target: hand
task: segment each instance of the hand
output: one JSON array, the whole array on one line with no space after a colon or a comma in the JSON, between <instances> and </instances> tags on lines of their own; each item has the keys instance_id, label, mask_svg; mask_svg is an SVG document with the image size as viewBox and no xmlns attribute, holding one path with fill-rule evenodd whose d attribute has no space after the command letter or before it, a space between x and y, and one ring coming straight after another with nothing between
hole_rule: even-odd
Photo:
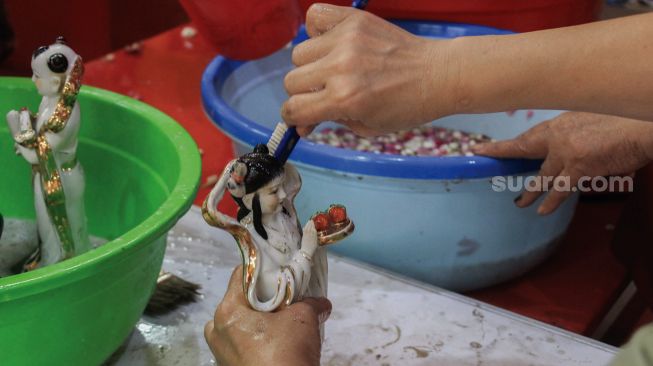
<instances>
[{"instance_id":1,"label":"hand","mask_svg":"<svg viewBox=\"0 0 653 366\"><path fill-rule=\"evenodd\" d=\"M219 364L227 366L254 366L263 364L296 366L318 366L320 362L321 343L319 325L327 320L331 310L331 303L325 298L307 298L273 314L254 311L246 302L242 284L242 266L238 266L233 272L224 298L217 309L213 320L208 322L205 327L205 337Z\"/></svg>"},{"instance_id":2,"label":"hand","mask_svg":"<svg viewBox=\"0 0 653 366\"><path fill-rule=\"evenodd\" d=\"M302 243L301 250L307 254L311 256L314 254L318 246L318 241L317 232L313 220L308 220L303 229Z\"/></svg>"},{"instance_id":3,"label":"hand","mask_svg":"<svg viewBox=\"0 0 653 366\"><path fill-rule=\"evenodd\" d=\"M296 126L300 135L306 135L320 122L328 120L338 121L348 126L356 133L363 136L369 136L401 130L424 123L443 115L445 106L454 105L447 100L450 81L457 73L448 73L447 41L437 41L415 36L388 22L369 13L349 7L341 7L323 4L313 4L307 12L306 21L307 34L312 38L294 47L291 60L298 67L286 75L284 82L289 98L282 106L282 117L288 124ZM434 97L433 89L445 91Z\"/></svg>"},{"instance_id":4,"label":"hand","mask_svg":"<svg viewBox=\"0 0 653 366\"><path fill-rule=\"evenodd\" d=\"M551 120L540 123L512 140L481 144L472 148L476 154L502 158L545 158L538 177L569 177L569 187L575 187L583 176L593 177L631 173L653 160L653 123L612 116L577 112L567 112ZM572 192L555 190L557 186L553 185L554 190L550 192L538 208L538 213L544 215L553 212ZM518 207L525 207L530 205L544 192L540 191L525 191L515 202ZM553 181L549 180L546 189L551 188Z\"/></svg>"}]
</instances>

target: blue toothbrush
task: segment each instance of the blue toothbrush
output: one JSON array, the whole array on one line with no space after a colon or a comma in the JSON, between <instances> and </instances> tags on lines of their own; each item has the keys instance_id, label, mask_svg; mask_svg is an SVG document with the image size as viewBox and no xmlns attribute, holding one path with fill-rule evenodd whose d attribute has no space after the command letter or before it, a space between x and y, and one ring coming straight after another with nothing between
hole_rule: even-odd
<instances>
[{"instance_id":1,"label":"blue toothbrush","mask_svg":"<svg viewBox=\"0 0 653 366\"><path fill-rule=\"evenodd\" d=\"M283 122L279 122L276 126L267 144L268 149L271 155L273 155L277 160L283 164L285 164L288 158L298 141L300 137L297 132L295 127L290 127Z\"/></svg>"},{"instance_id":2,"label":"blue toothbrush","mask_svg":"<svg viewBox=\"0 0 653 366\"><path fill-rule=\"evenodd\" d=\"M367 5L369 1L370 0L353 0L352 5L352 7L359 9L364 9Z\"/></svg>"}]
</instances>

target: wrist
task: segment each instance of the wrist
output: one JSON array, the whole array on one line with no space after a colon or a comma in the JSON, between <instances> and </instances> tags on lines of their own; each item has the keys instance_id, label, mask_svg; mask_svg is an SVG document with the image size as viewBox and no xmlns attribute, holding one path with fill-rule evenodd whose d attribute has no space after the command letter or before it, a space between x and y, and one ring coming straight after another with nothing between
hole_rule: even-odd
<instances>
[{"instance_id":1,"label":"wrist","mask_svg":"<svg viewBox=\"0 0 653 366\"><path fill-rule=\"evenodd\" d=\"M538 84L532 81L533 76L532 69L537 69L538 59L524 51L524 41L516 35L489 35L487 36L471 36L455 38L450 41L451 70L456 75L450 87L452 112L456 114L498 112L530 107L535 91L531 89Z\"/></svg>"},{"instance_id":2,"label":"wrist","mask_svg":"<svg viewBox=\"0 0 653 366\"><path fill-rule=\"evenodd\" d=\"M425 43L423 47L425 51L424 64L424 69L421 88L423 97L424 111L422 117L423 121L429 121L449 115L457 113L457 100L460 93L460 69L461 63L456 51L456 45L454 40L440 40L424 39Z\"/></svg>"},{"instance_id":3,"label":"wrist","mask_svg":"<svg viewBox=\"0 0 653 366\"><path fill-rule=\"evenodd\" d=\"M487 112L493 111L497 108L502 109L495 103L504 98L492 100L494 96L502 93L501 88L505 80L499 83L505 73L499 71L495 68L501 68L498 58L500 55L496 53L496 41L492 35L482 37L460 37L450 40L448 45L450 61L447 72L451 74L451 78L448 82L447 97L447 103L450 107L451 114L457 114Z\"/></svg>"},{"instance_id":4,"label":"wrist","mask_svg":"<svg viewBox=\"0 0 653 366\"><path fill-rule=\"evenodd\" d=\"M257 366L262 364L273 365L296 366L320 366L320 352L312 352L310 351L316 349L309 344L311 343L300 346L291 344L286 347L278 347L282 350L277 349L273 350L272 349L265 362L258 358L251 360L254 362L246 362L245 365ZM319 343L320 341L318 337L315 341ZM282 344L277 344L277 346L282 346ZM321 347L317 347L318 351ZM258 352L254 352L256 355Z\"/></svg>"}]
</instances>

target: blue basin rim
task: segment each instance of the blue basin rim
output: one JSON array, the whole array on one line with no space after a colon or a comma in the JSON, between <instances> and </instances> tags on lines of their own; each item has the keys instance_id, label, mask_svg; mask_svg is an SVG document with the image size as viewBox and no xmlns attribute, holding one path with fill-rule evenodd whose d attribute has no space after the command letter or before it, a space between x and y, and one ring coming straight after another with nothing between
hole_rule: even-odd
<instances>
[{"instance_id":1,"label":"blue basin rim","mask_svg":"<svg viewBox=\"0 0 653 366\"><path fill-rule=\"evenodd\" d=\"M290 157L293 161L326 169L339 171L351 174L413 179L451 179L482 178L532 172L538 170L543 161L527 159L497 159L479 156L465 157L421 157L371 153L333 147L315 143L301 138ZM216 126L233 139L252 146L266 142L273 131L243 116L230 107L219 94L221 87L230 75L245 62L216 56L207 67L202 77L201 85L202 99L205 111ZM508 34L512 32L483 26L452 23L415 21L393 21L398 25L412 33L430 37L451 38L458 36L501 34ZM303 26L293 43L299 43L307 38Z\"/></svg>"}]
</instances>

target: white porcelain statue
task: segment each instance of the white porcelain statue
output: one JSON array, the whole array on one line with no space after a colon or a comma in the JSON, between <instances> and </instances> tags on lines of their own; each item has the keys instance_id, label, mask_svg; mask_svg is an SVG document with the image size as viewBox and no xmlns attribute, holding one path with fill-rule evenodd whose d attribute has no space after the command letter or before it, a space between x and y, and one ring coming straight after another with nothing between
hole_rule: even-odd
<instances>
[{"instance_id":1,"label":"white porcelain statue","mask_svg":"<svg viewBox=\"0 0 653 366\"><path fill-rule=\"evenodd\" d=\"M42 99L37 113L33 114L25 108L18 111L12 110L7 115L7 121L14 140L17 154L21 155L32 166L34 198L38 231L40 239L40 253L31 258L25 269L48 265L84 252L91 248L86 228L86 219L83 199L85 186L83 170L76 156L80 123L80 113L77 97L80 88L83 71L82 59L60 37L54 44L38 48L33 54L31 64L33 72L33 80Z\"/></svg>"},{"instance_id":2,"label":"white porcelain statue","mask_svg":"<svg viewBox=\"0 0 653 366\"><path fill-rule=\"evenodd\" d=\"M301 179L295 167L289 163L283 164L270 154L265 145L258 145L253 152L244 155L228 164L203 205L203 215L208 224L228 231L235 239L243 257L243 277L245 294L249 303L254 310L270 312L288 305L305 297L325 297L327 293L327 262L325 245L341 239L350 234L354 228L353 223L346 217L337 225L332 225L332 231L320 221L309 220L302 230L293 202L301 187ZM227 189L238 205L238 220L217 211L217 205ZM342 206L332 206L338 208L338 212L347 216ZM320 213L319 217L326 218L326 213Z\"/></svg>"}]
</instances>

